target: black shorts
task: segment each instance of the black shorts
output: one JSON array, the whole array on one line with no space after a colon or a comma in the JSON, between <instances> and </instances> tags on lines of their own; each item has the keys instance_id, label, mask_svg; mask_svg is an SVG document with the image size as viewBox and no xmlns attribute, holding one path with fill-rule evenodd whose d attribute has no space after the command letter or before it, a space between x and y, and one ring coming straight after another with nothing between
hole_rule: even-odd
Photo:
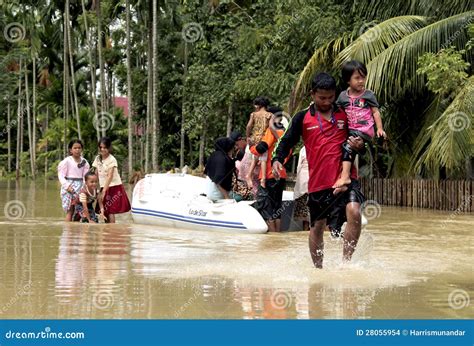
<instances>
[{"instance_id":1,"label":"black shorts","mask_svg":"<svg viewBox=\"0 0 474 346\"><path fill-rule=\"evenodd\" d=\"M256 198L256 202L253 203L252 206L259 211L265 221L272 220L281 219L283 211L282 204L282 198L286 183L285 179L275 180L277 179L270 179L266 181L266 188L264 188L260 185L259 185Z\"/></svg>"},{"instance_id":2,"label":"black shorts","mask_svg":"<svg viewBox=\"0 0 474 346\"><path fill-rule=\"evenodd\" d=\"M331 188L309 194L308 205L310 212L311 227L318 220L327 219L327 223L332 228L339 229L346 220L346 205L350 202L356 202L361 204L365 201L365 197L360 190L360 183L356 180L352 180L348 190L337 195L333 194L334 189Z\"/></svg>"}]
</instances>

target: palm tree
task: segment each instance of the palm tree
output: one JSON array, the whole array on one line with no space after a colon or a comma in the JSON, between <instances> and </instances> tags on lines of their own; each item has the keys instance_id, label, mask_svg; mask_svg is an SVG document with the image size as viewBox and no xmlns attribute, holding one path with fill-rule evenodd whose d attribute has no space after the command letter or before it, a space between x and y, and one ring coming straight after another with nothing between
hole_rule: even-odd
<instances>
[{"instance_id":1,"label":"palm tree","mask_svg":"<svg viewBox=\"0 0 474 346\"><path fill-rule=\"evenodd\" d=\"M181 120L180 143L180 169L183 169L185 162L184 151L185 153L185 131L186 109L185 105L186 85L186 79L188 71L188 44L186 40L184 43L184 62L183 85L182 107L181 116Z\"/></svg>"},{"instance_id":2,"label":"palm tree","mask_svg":"<svg viewBox=\"0 0 474 346\"><path fill-rule=\"evenodd\" d=\"M152 19L153 13L150 7L148 13L148 19L149 17L147 28L148 33L147 62L148 66L147 71L147 96L146 119L145 142L145 172L148 172L149 167L150 141L150 129L152 128L153 106L153 36ZM150 1L149 4L153 4Z\"/></svg>"},{"instance_id":3,"label":"palm tree","mask_svg":"<svg viewBox=\"0 0 474 346\"><path fill-rule=\"evenodd\" d=\"M152 9L153 17L152 23L153 31L152 39L153 63L153 78L153 98L152 133L152 168L155 173L158 169L158 151L160 132L160 121L158 107L158 39L158 5L157 0L152 0L153 11Z\"/></svg>"},{"instance_id":4,"label":"palm tree","mask_svg":"<svg viewBox=\"0 0 474 346\"><path fill-rule=\"evenodd\" d=\"M102 47L103 38L101 8L101 0L96 0L95 6L96 4L97 28L97 36L98 54L100 74L100 84L101 92L100 90L101 102L101 108L102 112L107 111L107 105L106 94L105 71L103 54ZM105 137L105 129L103 126L101 135Z\"/></svg>"},{"instance_id":5,"label":"palm tree","mask_svg":"<svg viewBox=\"0 0 474 346\"><path fill-rule=\"evenodd\" d=\"M289 111L293 112L299 109L309 89L311 77L317 70L330 67L336 72L347 59L356 59L366 63L368 70L367 87L375 92L382 104L387 104L397 101L407 93L416 97L426 91L425 76L416 73L419 57L428 52L437 52L450 45L463 49L467 42L466 25L474 21L474 11L465 11L431 23L429 17L408 15L391 18L377 24L371 24L369 29L358 36L354 33L349 33L331 41L324 46L317 49L301 73L292 92L289 104ZM420 173L423 166L458 168L465 164L465 155L472 156L470 138L472 138L472 129L468 127L462 131L447 136L446 129L436 131L441 139L442 134L450 138L451 143L449 148L458 150L456 152L443 148L443 141L432 141L428 152L418 151L413 164L417 167L416 172ZM467 90L473 85L469 82L440 118L424 117L421 121L426 129L436 125L440 126L447 121L446 112L451 114L465 110L469 94ZM426 148L426 137L419 137L416 146ZM389 118L398 116L393 114L386 114ZM466 54L468 60L472 59L472 55ZM334 62L328 65L328 61Z\"/></svg>"},{"instance_id":6,"label":"palm tree","mask_svg":"<svg viewBox=\"0 0 474 346\"><path fill-rule=\"evenodd\" d=\"M21 97L21 91L22 91L21 87L22 63L22 58L19 62L18 85L18 94L17 117L17 125L16 156L16 164L15 162L16 179L18 180L20 176L20 163L21 165L20 157L22 149L21 148L22 124L22 120Z\"/></svg>"},{"instance_id":7,"label":"palm tree","mask_svg":"<svg viewBox=\"0 0 474 346\"><path fill-rule=\"evenodd\" d=\"M130 1L126 0L126 45L127 67L127 87L128 109L128 169L129 177L131 177L133 172L133 139L132 116L133 116L132 111L133 108L132 103L132 82L131 73L132 75L131 66L131 54L130 21Z\"/></svg>"},{"instance_id":8,"label":"palm tree","mask_svg":"<svg viewBox=\"0 0 474 346\"><path fill-rule=\"evenodd\" d=\"M11 169L11 127L8 125L7 128L7 172L10 173ZM7 104L7 124L10 124L11 124L11 112L10 101L8 97Z\"/></svg>"},{"instance_id":9,"label":"palm tree","mask_svg":"<svg viewBox=\"0 0 474 346\"><path fill-rule=\"evenodd\" d=\"M64 123L63 154L67 156L67 145L68 133L67 126L69 118L69 74L67 48L67 41L68 37L66 28L67 24L66 18L64 15L63 26L63 115Z\"/></svg>"},{"instance_id":10,"label":"palm tree","mask_svg":"<svg viewBox=\"0 0 474 346\"><path fill-rule=\"evenodd\" d=\"M71 96L74 98L74 108L76 116L77 130L79 139L82 139L81 132L80 119L79 104L76 87L76 80L74 70L73 56L72 43L72 39L70 27L70 17L69 0L66 0L65 5L65 25L66 25L65 29L67 37L67 45L70 67L71 78L72 86L71 84L72 90Z\"/></svg>"},{"instance_id":11,"label":"palm tree","mask_svg":"<svg viewBox=\"0 0 474 346\"><path fill-rule=\"evenodd\" d=\"M98 125L98 110L96 94L96 68L95 63L93 63L92 53L94 48L91 42L91 36L88 24L87 17L87 13L85 5L85 0L81 0L81 2L83 13L85 31L86 39L88 47L88 53L89 65L91 76L91 97L93 105L94 117L94 122ZM100 134L99 127L97 127L96 132L98 141L100 138Z\"/></svg>"},{"instance_id":12,"label":"palm tree","mask_svg":"<svg viewBox=\"0 0 474 346\"><path fill-rule=\"evenodd\" d=\"M32 142L32 141L31 116L31 111L29 95L29 91L28 72L26 66L24 71L25 83L25 92L26 98L25 103L27 115L27 124L28 138L30 162L31 176L34 180L35 178L35 171L33 155L33 146L36 144Z\"/></svg>"}]
</instances>

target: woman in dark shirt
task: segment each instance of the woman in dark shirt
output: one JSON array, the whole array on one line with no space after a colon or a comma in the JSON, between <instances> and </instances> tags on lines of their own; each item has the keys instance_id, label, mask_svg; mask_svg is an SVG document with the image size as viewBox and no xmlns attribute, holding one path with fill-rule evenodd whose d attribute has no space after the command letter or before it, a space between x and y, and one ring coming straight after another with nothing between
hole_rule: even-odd
<instances>
[{"instance_id":1,"label":"woman in dark shirt","mask_svg":"<svg viewBox=\"0 0 474 346\"><path fill-rule=\"evenodd\" d=\"M231 197L232 183L232 178L235 168L235 162L231 157L235 144L233 140L227 137L223 137L216 140L215 145L215 150L208 159L204 172L208 176L207 195L211 200L228 199L233 198Z\"/></svg>"}]
</instances>

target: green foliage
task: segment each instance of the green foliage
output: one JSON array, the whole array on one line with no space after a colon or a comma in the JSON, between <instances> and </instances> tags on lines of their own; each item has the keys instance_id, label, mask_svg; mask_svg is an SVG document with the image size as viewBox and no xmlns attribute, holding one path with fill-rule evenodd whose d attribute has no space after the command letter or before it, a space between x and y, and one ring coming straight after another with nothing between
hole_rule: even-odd
<instances>
[{"instance_id":1,"label":"green foliage","mask_svg":"<svg viewBox=\"0 0 474 346\"><path fill-rule=\"evenodd\" d=\"M418 66L417 74L426 74L428 81L426 84L427 88L434 93L443 96L448 96L464 84L467 79L468 75L465 71L471 65L463 60L462 56L466 51L457 51L453 48L447 48L449 49L444 49L435 54L433 53L426 53L419 58L418 62Z\"/></svg>"},{"instance_id":2,"label":"green foliage","mask_svg":"<svg viewBox=\"0 0 474 346\"><path fill-rule=\"evenodd\" d=\"M466 145L472 137L470 130L446 133L447 126L453 123L452 114L459 112L472 115L469 104L472 67L473 12L469 2L458 0L410 0L397 2L377 1L265 0L160 1L158 15L158 98L161 132L159 163L163 170L179 164L180 129L183 114L185 118L185 163L192 167L197 167L200 142L203 137L205 154L211 153L215 139L225 135L228 117L232 116L234 129L244 131L255 96L266 95L275 103L292 113L308 104L308 87L315 71L328 71L339 79L341 64L348 59L358 59L369 65L368 87L375 91L381 104L382 117L390 139L388 150L377 145L374 167L365 169L370 174L376 171L378 176L403 176L407 174L437 175L437 170L448 169L453 175L466 176L462 169L466 157L472 156ZM64 156L64 143L76 136L76 121L70 110L67 122L63 105L63 23L64 1L51 1L46 4L33 1L23 2L13 0L0 4L0 30L13 21L25 27L25 39L12 43L0 35L0 130L7 128L6 109L10 103L12 118L16 118L18 101L18 65L21 58L32 88L32 56L37 60L37 134L37 171L54 177L55 166ZM90 97L92 72L99 79L96 46L98 42L96 32L98 19L102 21L101 39L107 80L116 94L127 95L125 1L100 0L102 15L98 18L90 1L85 1L87 13L83 13L81 1L71 1L70 9L74 52L73 57L82 136L86 145L84 155L91 160L97 154L97 134L93 125L94 113ZM151 1L131 1L131 21L133 120L142 126L146 120L148 92L147 78L151 59L148 55ZM115 156L121 163L127 161L127 120L120 110L110 107L115 126L106 133L113 138ZM23 132L22 175L29 175L28 135L25 127ZM143 165L144 136L134 136L136 155L133 165ZM88 59L89 47L85 33L85 18L92 33L93 60L96 65L91 72ZM192 23L198 29L196 40L184 41L184 29ZM6 165L6 135L0 138L0 163ZM13 125L11 134L14 148L19 130ZM20 101L25 102L24 93Z\"/></svg>"}]
</instances>

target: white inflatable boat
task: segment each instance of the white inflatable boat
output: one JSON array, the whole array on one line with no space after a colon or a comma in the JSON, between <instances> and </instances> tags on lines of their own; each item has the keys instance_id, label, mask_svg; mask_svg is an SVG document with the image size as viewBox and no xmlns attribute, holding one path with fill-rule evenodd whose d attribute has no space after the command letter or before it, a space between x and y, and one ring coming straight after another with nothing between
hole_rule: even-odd
<instances>
[{"instance_id":1,"label":"white inflatable boat","mask_svg":"<svg viewBox=\"0 0 474 346\"><path fill-rule=\"evenodd\" d=\"M234 231L246 233L267 233L267 225L259 213L252 207L248 201L236 202L232 200L224 200L213 202L203 195L206 189L206 179L186 174L168 174L150 174L138 182L133 191L132 208L132 215L134 222L176 228L199 230L213 230Z\"/></svg>"},{"instance_id":2,"label":"white inflatable boat","mask_svg":"<svg viewBox=\"0 0 474 346\"><path fill-rule=\"evenodd\" d=\"M229 231L245 233L267 233L267 225L259 213L250 205L254 201L245 201L237 202L233 200L221 200L217 202L213 202L203 195L206 190L206 178L183 174L167 174L150 174L138 182L133 191L132 206L132 216L135 223L155 225L163 227L196 230L210 230ZM284 231L303 230L302 223L292 219L294 204L292 191L284 191L283 196L281 229ZM362 215L362 227L367 224L366 218Z\"/></svg>"}]
</instances>

